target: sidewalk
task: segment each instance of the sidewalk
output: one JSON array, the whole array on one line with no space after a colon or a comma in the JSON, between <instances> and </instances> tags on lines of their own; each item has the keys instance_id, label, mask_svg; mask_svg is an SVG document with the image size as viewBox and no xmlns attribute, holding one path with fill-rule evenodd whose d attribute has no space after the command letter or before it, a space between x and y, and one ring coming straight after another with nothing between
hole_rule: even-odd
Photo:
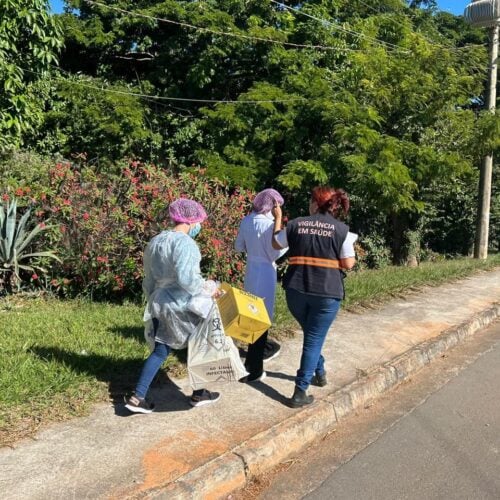
<instances>
[{"instance_id":1,"label":"sidewalk","mask_svg":"<svg viewBox=\"0 0 500 500\"><path fill-rule=\"evenodd\" d=\"M276 465L334 428L337 420L407 378L411 374L500 315L500 269L436 288L427 288L404 299L396 299L387 305L357 314L341 312L327 340L324 351L327 365L329 385L324 388L310 387L317 401L304 410L292 410L281 402L293 392L293 380L300 359L301 335L284 343L280 356L266 365L267 377L263 382L251 385L238 383L221 386L222 399L216 405L191 409L185 395L191 392L186 378L153 389L152 394L158 409L151 415L129 415L122 405L98 405L91 416L51 426L31 440L20 442L14 449L0 448L0 488L3 500L38 499L154 498L175 499L221 498L244 485L247 478Z\"/></svg>"}]
</instances>

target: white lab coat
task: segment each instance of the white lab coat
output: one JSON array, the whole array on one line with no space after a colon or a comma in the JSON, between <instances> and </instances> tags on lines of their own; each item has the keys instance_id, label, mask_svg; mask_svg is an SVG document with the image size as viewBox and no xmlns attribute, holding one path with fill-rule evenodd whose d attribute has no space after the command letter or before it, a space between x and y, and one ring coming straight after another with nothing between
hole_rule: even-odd
<instances>
[{"instance_id":1,"label":"white lab coat","mask_svg":"<svg viewBox=\"0 0 500 500\"><path fill-rule=\"evenodd\" d=\"M273 319L277 276L275 261L284 254L288 249L277 250L272 247L272 237L274 226L274 217L270 214L258 214L253 212L242 219L235 243L235 251L247 253L247 260L244 284L244 290L263 298L270 318Z\"/></svg>"}]
</instances>

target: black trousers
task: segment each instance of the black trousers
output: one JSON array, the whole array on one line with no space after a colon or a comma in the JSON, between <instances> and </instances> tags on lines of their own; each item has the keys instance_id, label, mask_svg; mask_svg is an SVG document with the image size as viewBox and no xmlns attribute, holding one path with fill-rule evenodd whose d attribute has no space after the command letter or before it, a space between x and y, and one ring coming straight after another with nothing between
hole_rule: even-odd
<instances>
[{"instance_id":1,"label":"black trousers","mask_svg":"<svg viewBox=\"0 0 500 500\"><path fill-rule=\"evenodd\" d=\"M257 339L253 344L249 344L248 350L245 362L245 367L249 373L249 377L252 378L260 376L263 371L263 366L264 350L268 337L268 331L267 331Z\"/></svg>"}]
</instances>

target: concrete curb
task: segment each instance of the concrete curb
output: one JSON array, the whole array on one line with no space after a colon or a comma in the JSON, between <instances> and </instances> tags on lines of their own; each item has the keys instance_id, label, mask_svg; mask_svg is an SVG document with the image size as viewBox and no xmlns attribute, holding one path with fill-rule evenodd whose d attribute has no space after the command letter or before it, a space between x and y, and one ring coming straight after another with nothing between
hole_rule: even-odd
<instances>
[{"instance_id":1,"label":"concrete curb","mask_svg":"<svg viewBox=\"0 0 500 500\"><path fill-rule=\"evenodd\" d=\"M469 320L446 330L434 339L417 345L390 361L370 371L364 376L277 424L253 437L232 450L189 472L174 481L154 490L149 490L130 498L173 499L190 500L195 499L214 500L225 497L237 489L244 487L247 480L276 466L291 456L295 455L323 436L334 428L338 422L360 407L364 407L383 393L395 387L448 350L465 341L500 316L500 303L495 303L493 306L473 316Z\"/></svg>"}]
</instances>

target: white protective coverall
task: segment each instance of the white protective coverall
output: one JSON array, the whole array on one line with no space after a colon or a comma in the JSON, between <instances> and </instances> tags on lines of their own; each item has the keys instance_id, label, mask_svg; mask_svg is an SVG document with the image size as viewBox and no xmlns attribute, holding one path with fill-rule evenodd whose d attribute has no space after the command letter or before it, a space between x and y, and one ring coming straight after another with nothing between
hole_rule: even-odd
<instances>
[{"instance_id":1,"label":"white protective coverall","mask_svg":"<svg viewBox=\"0 0 500 500\"><path fill-rule=\"evenodd\" d=\"M272 247L272 237L274 226L274 218L271 213L259 214L253 212L242 219L235 243L235 251L247 253L247 261L244 282L244 289L250 293L263 298L271 321L273 320L277 276L275 260L285 254L288 248L277 250Z\"/></svg>"},{"instance_id":2,"label":"white protective coverall","mask_svg":"<svg viewBox=\"0 0 500 500\"><path fill-rule=\"evenodd\" d=\"M197 245L191 237L181 231L163 231L152 239L147 246L144 255L144 273L143 288L147 301L144 317L145 324L145 336L150 346L154 346L154 340L166 344L175 349L185 348L190 335L196 331L203 319L187 309L188 304L192 296L208 290L215 291L216 283L202 278L200 268L201 255ZM157 318L159 322L155 337L152 319Z\"/></svg>"}]
</instances>

